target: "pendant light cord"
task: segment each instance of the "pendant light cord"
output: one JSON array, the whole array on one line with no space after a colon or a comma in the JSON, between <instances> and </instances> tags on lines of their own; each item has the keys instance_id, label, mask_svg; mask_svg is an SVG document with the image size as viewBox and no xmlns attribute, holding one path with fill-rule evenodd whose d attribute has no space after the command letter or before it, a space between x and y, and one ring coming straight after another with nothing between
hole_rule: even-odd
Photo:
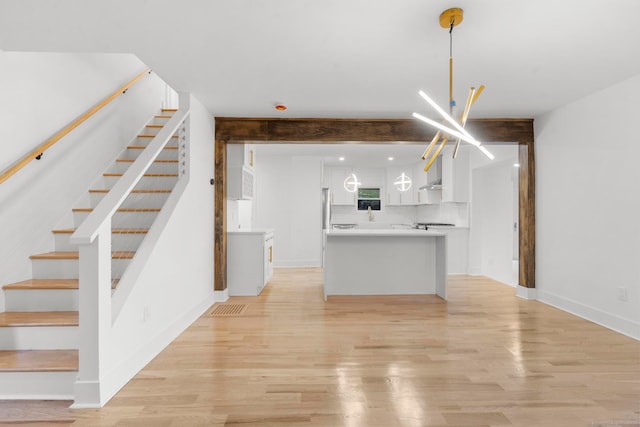
<instances>
[{"instance_id":1,"label":"pendant light cord","mask_svg":"<svg viewBox=\"0 0 640 427\"><path fill-rule=\"evenodd\" d=\"M453 98L453 66L452 43L452 34L454 27L454 18L451 19L449 35L450 37L450 47L449 70L449 111L450 115L453 115L453 110L455 106L455 102Z\"/></svg>"}]
</instances>

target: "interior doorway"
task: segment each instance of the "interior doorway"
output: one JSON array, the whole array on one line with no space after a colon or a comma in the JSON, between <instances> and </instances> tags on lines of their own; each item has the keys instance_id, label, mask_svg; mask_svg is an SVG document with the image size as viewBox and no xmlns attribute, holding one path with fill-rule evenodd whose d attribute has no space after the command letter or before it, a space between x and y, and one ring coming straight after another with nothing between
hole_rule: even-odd
<instances>
[{"instance_id":1,"label":"interior doorway","mask_svg":"<svg viewBox=\"0 0 640 427\"><path fill-rule=\"evenodd\" d=\"M472 170L472 190L470 244L470 271L474 274L482 275L515 287L518 283L519 259L513 259L519 245L518 223L519 219L519 203L518 192L514 192L514 187L518 190L518 146L514 145L491 148L496 157L493 161L477 163Z\"/></svg>"},{"instance_id":2,"label":"interior doorway","mask_svg":"<svg viewBox=\"0 0 640 427\"><path fill-rule=\"evenodd\" d=\"M216 117L215 164L215 195L214 246L215 290L221 292L226 291L226 228L226 144L249 143L290 143L304 141L311 143L375 143L424 144L432 139L435 132L412 119L322 119L228 118ZM533 127L533 119L475 119L467 121L467 127L480 140L501 144L513 144L517 140L520 166L519 171L519 285L525 288L535 288L535 169Z\"/></svg>"}]
</instances>

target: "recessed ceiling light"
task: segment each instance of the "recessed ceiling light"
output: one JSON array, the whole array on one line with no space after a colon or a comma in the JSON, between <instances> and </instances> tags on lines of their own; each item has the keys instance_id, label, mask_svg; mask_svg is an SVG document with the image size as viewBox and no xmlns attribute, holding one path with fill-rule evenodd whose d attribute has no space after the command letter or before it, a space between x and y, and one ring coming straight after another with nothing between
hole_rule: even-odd
<instances>
[{"instance_id":1,"label":"recessed ceiling light","mask_svg":"<svg viewBox=\"0 0 640 427\"><path fill-rule=\"evenodd\" d=\"M389 162L390 161L393 161L394 159L394 157L388 157Z\"/></svg>"},{"instance_id":2,"label":"recessed ceiling light","mask_svg":"<svg viewBox=\"0 0 640 427\"><path fill-rule=\"evenodd\" d=\"M520 166L520 164L519 163L515 163L513 166L517 168L521 167Z\"/></svg>"},{"instance_id":3,"label":"recessed ceiling light","mask_svg":"<svg viewBox=\"0 0 640 427\"><path fill-rule=\"evenodd\" d=\"M346 159L343 157L339 157L339 161L343 161Z\"/></svg>"}]
</instances>

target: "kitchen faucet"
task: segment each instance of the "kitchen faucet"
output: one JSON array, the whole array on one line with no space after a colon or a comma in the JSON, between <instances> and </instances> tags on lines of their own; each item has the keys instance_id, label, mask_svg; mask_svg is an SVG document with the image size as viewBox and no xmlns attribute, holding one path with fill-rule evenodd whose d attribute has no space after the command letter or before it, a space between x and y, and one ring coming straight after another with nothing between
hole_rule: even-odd
<instances>
[{"instance_id":1,"label":"kitchen faucet","mask_svg":"<svg viewBox=\"0 0 640 427\"><path fill-rule=\"evenodd\" d=\"M368 212L368 218L370 222L373 222L374 220L374 215L372 211L371 206L369 206L367 210Z\"/></svg>"}]
</instances>

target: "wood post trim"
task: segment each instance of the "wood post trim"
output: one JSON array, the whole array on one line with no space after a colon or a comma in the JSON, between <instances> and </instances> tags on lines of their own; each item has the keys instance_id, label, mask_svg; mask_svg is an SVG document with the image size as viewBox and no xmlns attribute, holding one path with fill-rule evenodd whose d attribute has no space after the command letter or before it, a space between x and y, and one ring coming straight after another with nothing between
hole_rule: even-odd
<instances>
[{"instance_id":1,"label":"wood post trim","mask_svg":"<svg viewBox=\"0 0 640 427\"><path fill-rule=\"evenodd\" d=\"M241 118L215 117L216 136L215 159L215 261L215 290L221 291L227 288L226 273L227 269L226 256L226 145L233 143L313 143L407 143L426 144L434 137L435 131L413 119L335 119L313 118L290 119L274 118ZM520 165L519 182L519 253L520 261L519 286L535 289L535 169L533 119L502 118L498 119L468 119L466 126L478 140L494 143L518 144Z\"/></svg>"}]
</instances>

